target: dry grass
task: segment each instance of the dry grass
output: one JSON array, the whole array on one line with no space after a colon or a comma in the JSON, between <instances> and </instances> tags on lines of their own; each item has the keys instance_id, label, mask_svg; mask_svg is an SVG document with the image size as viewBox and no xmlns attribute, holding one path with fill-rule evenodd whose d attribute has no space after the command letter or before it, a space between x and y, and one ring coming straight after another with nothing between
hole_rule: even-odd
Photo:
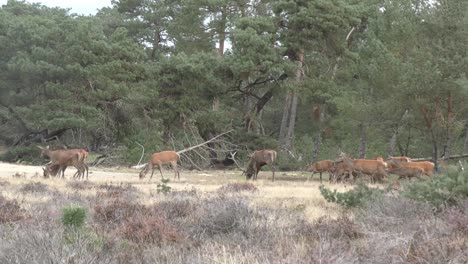
<instances>
[{"instance_id":1,"label":"dry grass","mask_svg":"<svg viewBox=\"0 0 468 264\"><path fill-rule=\"evenodd\" d=\"M168 184L173 190L167 194L157 194L156 187L160 178L139 180L137 171L109 169L104 170L92 168L89 182L71 180L74 170L67 171L68 180L46 179L35 176L40 167L0 164L0 209L12 216L0 223L0 263L248 263L468 263L467 219L468 205L467 200L437 215L425 204L393 197L385 197L358 210L350 211L326 202L320 194L318 179L308 182L302 173L278 173L277 181L271 182L269 172L261 172L258 181L246 183L240 172L182 172L180 181L171 180ZM65 228L60 222L62 208L70 205L82 207L88 212L84 227L77 229ZM354 187L339 184L327 187L344 191ZM26 177L13 177L17 173ZM42 192L27 191L38 189Z\"/></svg>"}]
</instances>

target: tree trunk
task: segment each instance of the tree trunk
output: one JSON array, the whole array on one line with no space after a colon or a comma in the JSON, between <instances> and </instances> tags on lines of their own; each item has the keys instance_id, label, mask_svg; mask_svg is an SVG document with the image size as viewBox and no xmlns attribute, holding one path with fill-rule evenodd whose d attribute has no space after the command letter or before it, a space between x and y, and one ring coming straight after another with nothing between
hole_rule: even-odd
<instances>
[{"instance_id":1,"label":"tree trunk","mask_svg":"<svg viewBox=\"0 0 468 264\"><path fill-rule=\"evenodd\" d=\"M281 149L286 151L290 151L292 147L292 141L294 137L295 125L297 109L298 100L297 95L297 91L293 90L288 93L285 106L283 113L283 117L280 130L280 141ZM296 82L299 86L302 82L304 73L303 69L304 57L304 50L300 49L296 55L297 60L296 77Z\"/></svg>"},{"instance_id":2,"label":"tree trunk","mask_svg":"<svg viewBox=\"0 0 468 264\"><path fill-rule=\"evenodd\" d=\"M451 153L452 134L452 124L453 104L453 97L451 92L449 92L448 100L447 105L447 116L446 135L446 141L444 147L443 157L449 157Z\"/></svg>"},{"instance_id":3,"label":"tree trunk","mask_svg":"<svg viewBox=\"0 0 468 264\"><path fill-rule=\"evenodd\" d=\"M312 154L312 158L311 160L312 162L316 162L321 149L322 139L321 134L321 130L319 130L316 136L314 143L314 150Z\"/></svg>"},{"instance_id":4,"label":"tree trunk","mask_svg":"<svg viewBox=\"0 0 468 264\"><path fill-rule=\"evenodd\" d=\"M292 95L292 98L290 115L288 127L288 131L286 136L285 147L286 150L291 150L292 146L292 141L294 137L295 123L296 120L297 106L298 97L297 99L297 93L294 91Z\"/></svg>"},{"instance_id":5,"label":"tree trunk","mask_svg":"<svg viewBox=\"0 0 468 264\"><path fill-rule=\"evenodd\" d=\"M405 118L408 113L408 110L405 110L399 121L396 125L396 127L390 139L389 144L387 150L387 155L389 156L393 156L394 154L395 147L397 142L397 138L400 130L402 126L401 125L402 122Z\"/></svg>"},{"instance_id":6,"label":"tree trunk","mask_svg":"<svg viewBox=\"0 0 468 264\"><path fill-rule=\"evenodd\" d=\"M464 145L464 149L463 153L468 153L468 123L466 123L465 126L465 134Z\"/></svg>"},{"instance_id":7,"label":"tree trunk","mask_svg":"<svg viewBox=\"0 0 468 264\"><path fill-rule=\"evenodd\" d=\"M223 56L224 54L224 50L226 34L226 28L225 30L226 24L227 13L226 6L223 6L221 12L221 17L220 26L218 30L219 38L219 47L218 52L220 56Z\"/></svg>"},{"instance_id":8,"label":"tree trunk","mask_svg":"<svg viewBox=\"0 0 468 264\"><path fill-rule=\"evenodd\" d=\"M288 93L285 100L285 104L283 110L283 114L280 128L279 137L279 142L282 149L284 145L285 144L285 140L287 133L287 127L289 115L289 113L291 106L291 102L292 94L293 93L289 92Z\"/></svg>"},{"instance_id":9,"label":"tree trunk","mask_svg":"<svg viewBox=\"0 0 468 264\"><path fill-rule=\"evenodd\" d=\"M367 135L367 127L365 124L361 123L360 125L359 123L360 138L360 142L358 151L358 155L360 159L364 159L366 157L367 145L367 140L368 142Z\"/></svg>"}]
</instances>

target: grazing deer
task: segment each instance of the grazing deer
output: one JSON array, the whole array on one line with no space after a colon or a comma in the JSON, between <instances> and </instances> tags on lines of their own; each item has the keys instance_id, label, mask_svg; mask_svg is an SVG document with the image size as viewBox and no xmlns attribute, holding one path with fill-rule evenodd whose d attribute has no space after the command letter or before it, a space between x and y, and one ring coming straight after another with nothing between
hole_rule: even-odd
<instances>
[{"instance_id":1,"label":"grazing deer","mask_svg":"<svg viewBox=\"0 0 468 264\"><path fill-rule=\"evenodd\" d=\"M56 150L54 151L49 149L49 146L45 147L45 148L38 146L41 150L41 157L45 158L49 158L50 161L43 170L44 172L44 177L47 178L51 175L55 176L58 172L62 174L62 179L65 178L64 173L68 166L74 166L77 170L73 177L75 178L78 176L79 179L82 176L84 179L84 172L86 172L86 177L88 180L88 166L84 162L85 155L83 151L78 149L68 150Z\"/></svg>"},{"instance_id":2,"label":"grazing deer","mask_svg":"<svg viewBox=\"0 0 468 264\"><path fill-rule=\"evenodd\" d=\"M309 178L306 180L309 181L310 177L314 178L313 177L315 173L319 173L320 177L320 183L322 183L322 172L329 172L329 177L331 178L332 171L334 170L334 161L330 160L321 160L323 161L318 161L309 166L310 167L306 170L309 172L312 172L312 175L307 177Z\"/></svg>"},{"instance_id":3,"label":"grazing deer","mask_svg":"<svg viewBox=\"0 0 468 264\"><path fill-rule=\"evenodd\" d=\"M174 178L176 178L177 177L180 181L180 174L177 167L177 163L180 158L179 154L177 152L173 151L164 151L152 154L151 159L149 160L147 165L141 170L139 175L140 179L144 178L150 169L152 170L151 176L150 179L152 179L156 166L159 170L161 174L161 178L164 179L162 172L162 165L169 164L170 164L174 171L175 171L175 175Z\"/></svg>"},{"instance_id":4,"label":"grazing deer","mask_svg":"<svg viewBox=\"0 0 468 264\"><path fill-rule=\"evenodd\" d=\"M272 181L274 181L275 166L274 165L275 162L277 157L277 152L273 150L267 150L258 150L251 154L250 159L245 172L247 180L252 178L253 176L253 180L256 180L259 172L261 168L265 165L271 165L272 167Z\"/></svg>"}]
</instances>

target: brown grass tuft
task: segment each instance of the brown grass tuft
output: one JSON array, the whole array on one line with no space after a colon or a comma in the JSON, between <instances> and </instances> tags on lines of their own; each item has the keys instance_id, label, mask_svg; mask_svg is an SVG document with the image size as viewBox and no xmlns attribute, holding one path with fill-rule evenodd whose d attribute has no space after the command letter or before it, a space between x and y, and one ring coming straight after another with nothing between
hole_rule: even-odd
<instances>
[{"instance_id":1,"label":"brown grass tuft","mask_svg":"<svg viewBox=\"0 0 468 264\"><path fill-rule=\"evenodd\" d=\"M238 182L234 183L229 183L222 186L218 189L218 193L239 192L245 191L250 192L256 192L259 190L258 189L254 184L247 182Z\"/></svg>"},{"instance_id":2,"label":"brown grass tuft","mask_svg":"<svg viewBox=\"0 0 468 264\"><path fill-rule=\"evenodd\" d=\"M15 222L21 220L25 217L25 213L24 211L16 200L9 200L4 197L0 194L0 224Z\"/></svg>"}]
</instances>

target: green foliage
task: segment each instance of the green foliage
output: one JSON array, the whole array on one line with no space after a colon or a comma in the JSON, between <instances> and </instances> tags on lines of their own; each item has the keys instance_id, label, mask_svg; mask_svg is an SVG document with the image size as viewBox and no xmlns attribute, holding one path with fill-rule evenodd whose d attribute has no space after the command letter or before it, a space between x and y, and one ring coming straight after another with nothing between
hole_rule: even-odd
<instances>
[{"instance_id":1,"label":"green foliage","mask_svg":"<svg viewBox=\"0 0 468 264\"><path fill-rule=\"evenodd\" d=\"M29 146L27 147L18 147L12 148L5 152L4 154L0 155L0 159L1 161L10 162L22 161L33 162L33 163L39 161L40 150L35 146Z\"/></svg>"},{"instance_id":2,"label":"green foliage","mask_svg":"<svg viewBox=\"0 0 468 264\"><path fill-rule=\"evenodd\" d=\"M468 198L468 171L463 171L451 170L446 173L433 176L430 180L418 182L411 182L404 186L402 195L409 198L420 201L427 202L437 208L441 206L450 205L455 203L459 200Z\"/></svg>"},{"instance_id":3,"label":"green foliage","mask_svg":"<svg viewBox=\"0 0 468 264\"><path fill-rule=\"evenodd\" d=\"M70 206L72 207L67 207L62 209L62 216L61 221L62 223L65 227L80 228L84 226L86 217L86 209L81 207L75 206Z\"/></svg>"},{"instance_id":4,"label":"green foliage","mask_svg":"<svg viewBox=\"0 0 468 264\"><path fill-rule=\"evenodd\" d=\"M157 186L157 192L158 194L161 193L165 195L169 193L170 193L172 188L168 185L167 185L170 181L170 179L161 179L161 183L158 183Z\"/></svg>"},{"instance_id":5,"label":"green foliage","mask_svg":"<svg viewBox=\"0 0 468 264\"><path fill-rule=\"evenodd\" d=\"M376 198L382 195L385 192L381 189L368 187L368 186L361 182L351 190L346 192L341 193L336 190L332 191L322 185L319 188L322 195L328 202L336 203L349 208L362 206Z\"/></svg>"}]
</instances>

